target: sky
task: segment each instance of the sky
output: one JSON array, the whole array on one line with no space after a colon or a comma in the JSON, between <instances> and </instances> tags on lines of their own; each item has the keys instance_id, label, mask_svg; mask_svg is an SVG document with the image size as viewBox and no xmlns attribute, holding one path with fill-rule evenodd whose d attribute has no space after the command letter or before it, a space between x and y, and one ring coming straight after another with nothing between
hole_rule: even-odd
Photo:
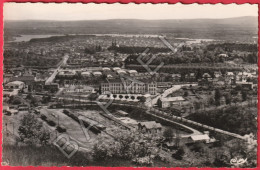
<instances>
[{"instance_id":1,"label":"sky","mask_svg":"<svg viewBox=\"0 0 260 170\"><path fill-rule=\"evenodd\" d=\"M133 4L135 3L127 4L121 4L117 3L113 4L96 4L92 3L86 4L76 3L72 4L66 3L61 3L57 4L53 3L4 3L4 20L94 20L117 19L145 19L150 20L155 19L184 19L207 18L228 18L246 16L258 16L258 4L241 4L243 5L231 4L226 5L220 4L214 4L216 5L206 4L201 5L197 4L192 4L186 5L178 3L179 4Z\"/></svg>"}]
</instances>

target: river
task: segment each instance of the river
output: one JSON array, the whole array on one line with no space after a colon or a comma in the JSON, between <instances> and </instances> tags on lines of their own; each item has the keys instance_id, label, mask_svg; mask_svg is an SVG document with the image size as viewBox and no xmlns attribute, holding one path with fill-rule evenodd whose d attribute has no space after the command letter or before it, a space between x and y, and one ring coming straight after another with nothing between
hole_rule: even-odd
<instances>
[{"instance_id":1,"label":"river","mask_svg":"<svg viewBox=\"0 0 260 170\"><path fill-rule=\"evenodd\" d=\"M47 35L21 35L16 37L12 37L15 39L9 42L27 42L31 40L31 39L38 38L48 38L54 36L65 36L61 34L52 34Z\"/></svg>"}]
</instances>

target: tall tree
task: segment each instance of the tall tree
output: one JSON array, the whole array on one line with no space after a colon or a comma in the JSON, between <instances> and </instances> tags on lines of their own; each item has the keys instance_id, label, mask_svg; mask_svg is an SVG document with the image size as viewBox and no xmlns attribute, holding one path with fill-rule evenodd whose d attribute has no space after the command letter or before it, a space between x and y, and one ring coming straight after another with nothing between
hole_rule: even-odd
<instances>
[{"instance_id":1,"label":"tall tree","mask_svg":"<svg viewBox=\"0 0 260 170\"><path fill-rule=\"evenodd\" d=\"M163 133L163 137L168 140L171 141L174 136L174 132L173 132L172 128L167 128Z\"/></svg>"},{"instance_id":2,"label":"tall tree","mask_svg":"<svg viewBox=\"0 0 260 170\"><path fill-rule=\"evenodd\" d=\"M247 92L245 91L240 92L242 93L242 101L246 101L247 99Z\"/></svg>"},{"instance_id":3,"label":"tall tree","mask_svg":"<svg viewBox=\"0 0 260 170\"><path fill-rule=\"evenodd\" d=\"M216 89L215 92L215 102L216 106L219 106L220 104L221 93L220 89Z\"/></svg>"},{"instance_id":4,"label":"tall tree","mask_svg":"<svg viewBox=\"0 0 260 170\"><path fill-rule=\"evenodd\" d=\"M38 121L36 117L33 114L29 113L25 115L24 116L21 120L18 130L19 135L22 142L32 145L35 144L40 144L44 145L48 143L48 141L50 138L50 133L44 129L42 123Z\"/></svg>"}]
</instances>

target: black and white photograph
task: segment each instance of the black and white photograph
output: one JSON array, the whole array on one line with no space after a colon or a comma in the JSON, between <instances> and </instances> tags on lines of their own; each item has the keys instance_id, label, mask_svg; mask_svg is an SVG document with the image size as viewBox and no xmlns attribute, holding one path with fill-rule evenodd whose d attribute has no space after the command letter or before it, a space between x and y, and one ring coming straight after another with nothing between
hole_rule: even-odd
<instances>
[{"instance_id":1,"label":"black and white photograph","mask_svg":"<svg viewBox=\"0 0 260 170\"><path fill-rule=\"evenodd\" d=\"M163 3L159 4L81 3L18 3L8 2L4 4L3 16L4 24L3 33L4 45L3 49L2 158L1 166L86 167L204 167L253 168L257 167L258 63L258 4L173 4Z\"/></svg>"}]
</instances>

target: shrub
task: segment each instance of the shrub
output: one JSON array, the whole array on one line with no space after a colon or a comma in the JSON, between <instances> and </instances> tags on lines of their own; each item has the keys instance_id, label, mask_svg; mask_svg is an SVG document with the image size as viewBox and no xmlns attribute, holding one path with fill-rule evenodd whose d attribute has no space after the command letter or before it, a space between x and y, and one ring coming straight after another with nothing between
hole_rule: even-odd
<instances>
[{"instance_id":1,"label":"shrub","mask_svg":"<svg viewBox=\"0 0 260 170\"><path fill-rule=\"evenodd\" d=\"M45 115L41 115L41 119L44 120L48 119L47 118Z\"/></svg>"},{"instance_id":2,"label":"shrub","mask_svg":"<svg viewBox=\"0 0 260 170\"><path fill-rule=\"evenodd\" d=\"M117 140L114 142L110 142L102 138L97 141L101 141L94 145L94 147L92 155L94 160L98 161L102 161L114 158L125 160L133 160L134 158L138 158L149 157L156 152L156 141L151 138L145 138L145 143L144 140L144 136L141 134L133 134L129 132L125 131L127 132L120 132L116 133L117 135L115 136Z\"/></svg>"},{"instance_id":3,"label":"shrub","mask_svg":"<svg viewBox=\"0 0 260 170\"><path fill-rule=\"evenodd\" d=\"M163 133L163 137L170 140L174 137L174 133L172 128L167 128Z\"/></svg>"},{"instance_id":4,"label":"shrub","mask_svg":"<svg viewBox=\"0 0 260 170\"><path fill-rule=\"evenodd\" d=\"M47 120L45 121L49 124L47 125L54 126L57 124L53 121L51 120Z\"/></svg>"},{"instance_id":5,"label":"shrub","mask_svg":"<svg viewBox=\"0 0 260 170\"><path fill-rule=\"evenodd\" d=\"M63 113L68 114L69 112L69 111L64 109L63 112Z\"/></svg>"},{"instance_id":6,"label":"shrub","mask_svg":"<svg viewBox=\"0 0 260 170\"><path fill-rule=\"evenodd\" d=\"M14 105L18 105L23 103L22 102L20 98L14 98L12 101L13 106Z\"/></svg>"},{"instance_id":7,"label":"shrub","mask_svg":"<svg viewBox=\"0 0 260 170\"><path fill-rule=\"evenodd\" d=\"M182 160L183 156L184 156L185 152L183 148L179 148L176 153L172 154L172 157L178 160Z\"/></svg>"},{"instance_id":8,"label":"shrub","mask_svg":"<svg viewBox=\"0 0 260 170\"><path fill-rule=\"evenodd\" d=\"M133 159L133 162L138 165L145 166L149 166L153 165L153 161L150 157L146 156L147 157L142 157Z\"/></svg>"}]
</instances>

